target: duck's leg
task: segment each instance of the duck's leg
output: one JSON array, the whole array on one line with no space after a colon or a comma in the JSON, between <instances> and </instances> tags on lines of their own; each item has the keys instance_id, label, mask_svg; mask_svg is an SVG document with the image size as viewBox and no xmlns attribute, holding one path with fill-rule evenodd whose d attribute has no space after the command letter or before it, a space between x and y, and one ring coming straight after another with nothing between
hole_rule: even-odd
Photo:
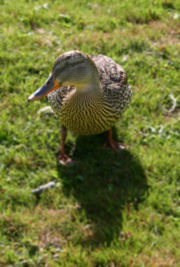
<instances>
[{"instance_id":1,"label":"duck's leg","mask_svg":"<svg viewBox=\"0 0 180 267\"><path fill-rule=\"evenodd\" d=\"M72 159L68 157L66 153L65 152L65 142L67 134L67 130L66 127L62 126L61 129L61 142L60 149L59 158L59 162L60 164L65 166L71 163L72 163Z\"/></svg>"},{"instance_id":2,"label":"duck's leg","mask_svg":"<svg viewBox=\"0 0 180 267\"><path fill-rule=\"evenodd\" d=\"M125 149L126 148L125 145L118 142L114 140L113 141L112 133L112 129L109 129L108 131L107 140L104 144L103 148L106 148L104 147L108 146L113 150L117 152L121 149Z\"/></svg>"}]
</instances>

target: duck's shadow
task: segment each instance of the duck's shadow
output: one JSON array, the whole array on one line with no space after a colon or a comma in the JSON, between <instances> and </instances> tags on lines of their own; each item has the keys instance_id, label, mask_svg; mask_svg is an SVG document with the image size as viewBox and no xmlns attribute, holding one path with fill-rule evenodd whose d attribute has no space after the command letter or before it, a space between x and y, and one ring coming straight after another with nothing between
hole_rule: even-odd
<instances>
[{"instance_id":1,"label":"duck's shadow","mask_svg":"<svg viewBox=\"0 0 180 267\"><path fill-rule=\"evenodd\" d=\"M102 135L100 136L82 137L78 137L76 144L76 150L73 157L79 162L70 167L63 167L58 165L59 176L61 177L64 193L68 195L72 194L77 200L80 206L80 209L85 212L90 224L93 233L87 242L103 243L110 244L113 239L118 236L121 230L123 221L122 216L122 211L133 205L138 210L138 205L145 197L147 189L147 183L145 174L139 160L135 157L127 150L123 150L117 153L114 152L109 149L103 149L99 146L103 139Z\"/></svg>"}]
</instances>

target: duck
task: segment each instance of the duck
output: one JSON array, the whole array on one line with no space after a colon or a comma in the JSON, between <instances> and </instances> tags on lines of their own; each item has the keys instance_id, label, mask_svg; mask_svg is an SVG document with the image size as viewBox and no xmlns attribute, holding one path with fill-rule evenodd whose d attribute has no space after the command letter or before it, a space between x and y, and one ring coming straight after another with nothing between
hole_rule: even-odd
<instances>
[{"instance_id":1,"label":"duck","mask_svg":"<svg viewBox=\"0 0 180 267\"><path fill-rule=\"evenodd\" d=\"M39 100L46 96L47 96L50 104L57 117L61 122L61 143L59 157L59 161L63 166L72 163L72 159L65 153L65 142L68 130L75 134L82 135L96 135L108 131L107 140L104 145L104 147L108 145L115 151L125 148L124 146L113 139L112 134L112 128L121 117L124 112L127 108L130 102L132 94L132 90L127 80L127 75L123 68L112 59L105 55L88 55L77 50L64 53L58 57L53 66L51 73L45 83L28 98L28 102Z\"/></svg>"}]
</instances>

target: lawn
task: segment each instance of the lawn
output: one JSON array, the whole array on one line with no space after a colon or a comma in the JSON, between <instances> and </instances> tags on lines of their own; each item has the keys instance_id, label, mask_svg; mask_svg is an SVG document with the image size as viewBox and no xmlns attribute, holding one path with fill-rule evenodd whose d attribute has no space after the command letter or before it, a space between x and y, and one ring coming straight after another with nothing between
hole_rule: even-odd
<instances>
[{"instance_id":1,"label":"lawn","mask_svg":"<svg viewBox=\"0 0 180 267\"><path fill-rule=\"evenodd\" d=\"M179 95L180 75L180 2L176 0L113 0L97 1L79 0L64 1L20 0L0 0L0 147L0 266L45 266L49 267L60 266L102 266L106 267L125 266L179 266L180 258L180 212L179 205L180 183L180 99ZM133 92L131 104L114 128L113 133L117 140L122 141L127 145L127 149L116 153L108 149L102 149L106 134L85 137L74 135L68 131L66 146L68 154L77 161L72 167L60 166L57 160L60 142L60 123L54 114L46 112L38 113L40 109L49 105L47 99L27 104L27 99L47 78L57 56L74 48L89 54L104 54L110 56L126 70ZM33 194L32 190L51 181L56 181L55 186L37 195Z\"/></svg>"}]
</instances>

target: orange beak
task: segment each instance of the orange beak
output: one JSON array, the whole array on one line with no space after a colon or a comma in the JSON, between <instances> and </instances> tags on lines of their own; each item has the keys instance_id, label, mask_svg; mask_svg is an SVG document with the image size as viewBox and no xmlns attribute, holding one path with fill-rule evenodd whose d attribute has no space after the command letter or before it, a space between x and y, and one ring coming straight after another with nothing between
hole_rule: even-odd
<instances>
[{"instance_id":1,"label":"orange beak","mask_svg":"<svg viewBox=\"0 0 180 267\"><path fill-rule=\"evenodd\" d=\"M28 98L28 102L41 99L42 98L49 94L51 92L55 90L56 90L62 86L63 85L56 80L54 78L51 74L43 86L41 87L36 91Z\"/></svg>"}]
</instances>

